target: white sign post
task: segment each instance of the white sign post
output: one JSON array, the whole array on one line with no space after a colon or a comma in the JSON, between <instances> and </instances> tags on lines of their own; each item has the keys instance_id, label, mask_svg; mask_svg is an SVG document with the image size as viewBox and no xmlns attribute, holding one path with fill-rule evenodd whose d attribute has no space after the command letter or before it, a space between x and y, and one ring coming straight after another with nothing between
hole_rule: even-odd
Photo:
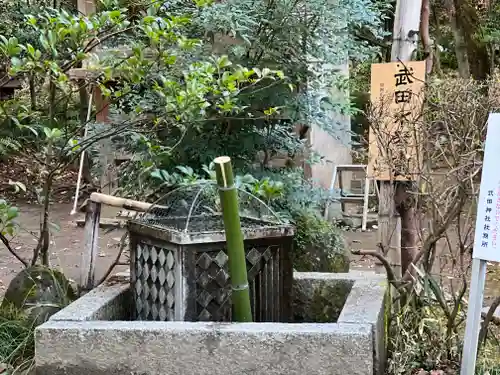
<instances>
[{"instance_id":1,"label":"white sign post","mask_svg":"<svg viewBox=\"0 0 500 375\"><path fill-rule=\"evenodd\" d=\"M477 208L477 212L470 291L463 351L460 375L474 375L475 371L483 298L486 275L486 267L487 261L500 262L500 176L498 163L500 158L500 113L493 113L489 115L488 121L479 198Z\"/></svg>"}]
</instances>

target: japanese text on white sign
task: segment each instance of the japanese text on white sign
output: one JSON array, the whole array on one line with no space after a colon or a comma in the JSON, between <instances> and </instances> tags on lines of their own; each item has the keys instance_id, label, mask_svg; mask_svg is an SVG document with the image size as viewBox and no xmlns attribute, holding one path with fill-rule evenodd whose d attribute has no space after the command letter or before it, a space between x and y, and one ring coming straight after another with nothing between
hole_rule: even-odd
<instances>
[{"instance_id":1,"label":"japanese text on white sign","mask_svg":"<svg viewBox=\"0 0 500 375\"><path fill-rule=\"evenodd\" d=\"M488 125L483 164L479 198L478 203L473 257L479 259L491 261L500 262L500 254L498 233L500 222L500 170L498 167L498 161L500 158L500 114L490 114Z\"/></svg>"}]
</instances>

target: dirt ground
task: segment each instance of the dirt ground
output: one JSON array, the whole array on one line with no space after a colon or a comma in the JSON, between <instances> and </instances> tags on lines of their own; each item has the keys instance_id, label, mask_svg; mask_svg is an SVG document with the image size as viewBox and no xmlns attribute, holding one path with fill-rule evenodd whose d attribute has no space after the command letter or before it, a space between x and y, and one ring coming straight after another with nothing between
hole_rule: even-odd
<instances>
[{"instance_id":1,"label":"dirt ground","mask_svg":"<svg viewBox=\"0 0 500 375\"><path fill-rule=\"evenodd\" d=\"M75 220L85 217L80 213L70 215L72 204L53 204L51 211L52 222L60 227L52 231L51 246L51 264L61 269L71 279L78 281L80 273L81 254L83 245L83 229L76 226ZM18 204L20 211L18 219L21 228L12 242L13 247L23 259L30 259L33 250L36 245L36 239L35 235L40 223L40 207L35 205ZM101 230L99 240L99 259L96 270L97 278L102 277L118 253L118 246L122 232L118 230L105 234L105 230ZM22 269L22 265L2 246L0 246L0 294L4 293L11 279ZM113 213L104 211L102 215L112 217Z\"/></svg>"},{"instance_id":2,"label":"dirt ground","mask_svg":"<svg viewBox=\"0 0 500 375\"><path fill-rule=\"evenodd\" d=\"M52 222L59 226L59 230L53 230L51 249L51 261L52 265L60 268L71 279L79 282L80 274L81 255L83 244L83 228L77 227L75 221L84 217L82 213L70 215L72 205L65 203L54 203L51 209ZM29 259L36 244L35 234L40 222L40 207L36 205L18 204L20 211L19 221L21 228L16 236L12 241L13 248L25 259ZM99 260L97 264L96 277L101 278L114 260L118 252L118 244L123 233L120 229L108 233L101 228L99 240ZM4 293L11 279L22 269L22 265L8 252L6 248L0 245L0 296ZM352 249L376 249L377 237L376 227L365 232L357 231L345 231L344 233L348 246ZM486 297L485 303L500 293L500 265L491 263L488 268L488 279L485 293ZM366 270L373 269L375 263L373 258L367 257L352 256L351 263L351 270ZM110 218L116 216L116 210L103 209L101 217ZM124 267L116 268L116 272L123 271Z\"/></svg>"}]
</instances>

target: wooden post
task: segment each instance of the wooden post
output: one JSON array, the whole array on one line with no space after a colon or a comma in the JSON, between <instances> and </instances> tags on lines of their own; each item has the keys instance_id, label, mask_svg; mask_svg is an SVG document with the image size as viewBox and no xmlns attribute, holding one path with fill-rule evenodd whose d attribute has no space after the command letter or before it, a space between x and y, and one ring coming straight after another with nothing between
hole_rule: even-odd
<instances>
[{"instance_id":1,"label":"wooden post","mask_svg":"<svg viewBox=\"0 0 500 375\"><path fill-rule=\"evenodd\" d=\"M370 183L370 179L367 177L365 177L363 201L362 226L362 231L366 231L367 227L368 210L369 206L369 201Z\"/></svg>"},{"instance_id":2,"label":"wooden post","mask_svg":"<svg viewBox=\"0 0 500 375\"><path fill-rule=\"evenodd\" d=\"M94 287L95 281L95 266L98 254L98 243L99 227L101 208L101 203L90 201L87 206L86 218L84 232L84 247L82 255L80 286L83 290L89 291Z\"/></svg>"},{"instance_id":3,"label":"wooden post","mask_svg":"<svg viewBox=\"0 0 500 375\"><path fill-rule=\"evenodd\" d=\"M380 185L379 189L378 224L378 242L381 244L386 256L387 256L397 278L401 276L401 249L400 245L401 237L401 221L395 210L394 199L394 185L393 181L379 181ZM380 262L377 261L376 266L376 272L381 273L385 273L385 270Z\"/></svg>"},{"instance_id":4,"label":"wooden post","mask_svg":"<svg viewBox=\"0 0 500 375\"><path fill-rule=\"evenodd\" d=\"M102 123L109 123L109 104L107 100L103 95L101 89L97 84L94 90L94 100L96 104L96 121Z\"/></svg>"},{"instance_id":5,"label":"wooden post","mask_svg":"<svg viewBox=\"0 0 500 375\"><path fill-rule=\"evenodd\" d=\"M380 191L379 198L379 241L387 252L387 256L395 271L400 271L394 276L401 277L401 228L408 230L415 230L406 223L401 222L401 218L396 213L394 200L395 186L395 181L379 181L379 187ZM411 61L418 44L418 35L420 27L420 20L422 0L397 0L393 34L393 43L391 53L391 61ZM381 271L380 264L376 268Z\"/></svg>"}]
</instances>

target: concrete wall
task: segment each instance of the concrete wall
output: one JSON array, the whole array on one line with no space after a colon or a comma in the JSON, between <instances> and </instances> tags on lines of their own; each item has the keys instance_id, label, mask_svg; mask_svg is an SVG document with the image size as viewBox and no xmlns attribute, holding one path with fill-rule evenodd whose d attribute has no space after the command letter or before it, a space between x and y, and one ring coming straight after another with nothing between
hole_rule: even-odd
<instances>
[{"instance_id":1,"label":"concrete wall","mask_svg":"<svg viewBox=\"0 0 500 375\"><path fill-rule=\"evenodd\" d=\"M117 321L112 319L126 319L128 284L127 278L104 285L89 293L55 315L46 323L37 328L35 335L37 375L122 375L126 374L147 375L232 375L239 374L266 375L284 374L289 375L363 375L382 374L380 364L385 356L378 341L383 339L384 332L379 324L384 315L385 280L371 273L328 274L307 273L295 273L294 278L299 291L315 291L315 285L351 285L351 289L337 323L234 323Z\"/></svg>"},{"instance_id":2,"label":"concrete wall","mask_svg":"<svg viewBox=\"0 0 500 375\"><path fill-rule=\"evenodd\" d=\"M327 132L313 122L309 134L309 141L311 149L318 153L324 158L323 162L311 166L310 170L311 178L321 186L329 189L333 172L333 166L341 164L352 164L351 147L351 132L350 117L337 113L333 110L328 110L326 114L332 123L333 130L333 134ZM333 101L342 102L346 101L348 93L344 93L333 87L327 87L323 90L325 95L329 96ZM336 72L342 76L349 77L349 71L347 60L345 64L334 66L325 63L323 69L327 72ZM314 112L309 115L314 119Z\"/></svg>"},{"instance_id":3,"label":"concrete wall","mask_svg":"<svg viewBox=\"0 0 500 375\"><path fill-rule=\"evenodd\" d=\"M319 111L317 102L311 109L309 114L311 127L308 136L309 145L311 150L322 157L322 162L305 167L306 176L316 184L326 189L330 189L333 173L333 166L338 165L352 164L351 145L351 130L350 117L341 114L334 108ZM347 56L345 56L345 63L335 65L324 62L310 63L314 71L324 72L311 85L310 90L313 98L327 97L334 103L347 103L348 93L341 91L337 88L332 86L332 81L336 81L334 76L349 77L349 69ZM340 203L334 202L329 207L329 218L342 218ZM350 172L343 172L343 189L350 190L350 181L352 177ZM331 131L324 130L323 126L328 126ZM341 197L337 190L334 196ZM321 120L317 121L316 116L321 116ZM338 183L333 188L338 189ZM319 127L318 122L323 124Z\"/></svg>"}]
</instances>

